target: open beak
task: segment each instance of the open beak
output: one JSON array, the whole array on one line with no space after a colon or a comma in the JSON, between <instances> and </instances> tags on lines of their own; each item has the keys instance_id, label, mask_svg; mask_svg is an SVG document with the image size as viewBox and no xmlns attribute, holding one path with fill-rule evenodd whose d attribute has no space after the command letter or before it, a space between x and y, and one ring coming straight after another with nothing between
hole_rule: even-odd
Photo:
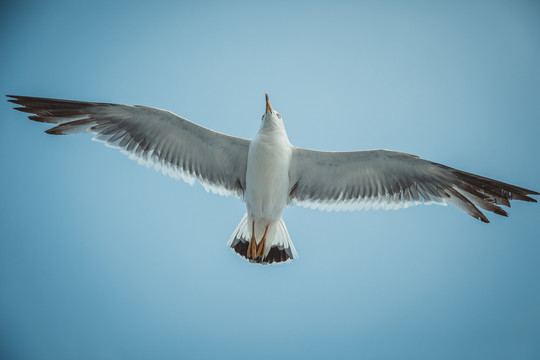
<instances>
[{"instance_id":1,"label":"open beak","mask_svg":"<svg viewBox=\"0 0 540 360\"><path fill-rule=\"evenodd\" d=\"M270 109L270 112L274 111L273 110L271 105L269 101L269 98L267 93L265 93L266 101L266 113L268 113Z\"/></svg>"}]
</instances>

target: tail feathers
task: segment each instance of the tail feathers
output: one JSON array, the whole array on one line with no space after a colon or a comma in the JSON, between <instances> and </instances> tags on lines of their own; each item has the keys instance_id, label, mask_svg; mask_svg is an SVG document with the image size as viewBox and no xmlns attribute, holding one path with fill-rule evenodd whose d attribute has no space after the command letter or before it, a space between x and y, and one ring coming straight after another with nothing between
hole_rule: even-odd
<instances>
[{"instance_id":1,"label":"tail feathers","mask_svg":"<svg viewBox=\"0 0 540 360\"><path fill-rule=\"evenodd\" d=\"M293 245L284 222L281 218L277 223L270 225L274 228L268 233L266 249L264 257L252 258L248 257L248 248L251 235L247 214L245 214L227 243L237 254L253 263L256 263L264 265L289 261L298 257L296 250Z\"/></svg>"}]
</instances>

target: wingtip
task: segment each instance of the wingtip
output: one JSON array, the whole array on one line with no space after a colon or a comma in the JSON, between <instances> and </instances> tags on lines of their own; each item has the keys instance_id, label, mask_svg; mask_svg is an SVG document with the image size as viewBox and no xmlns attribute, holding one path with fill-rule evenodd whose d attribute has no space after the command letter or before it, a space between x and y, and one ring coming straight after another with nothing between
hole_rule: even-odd
<instances>
[{"instance_id":1,"label":"wingtip","mask_svg":"<svg viewBox=\"0 0 540 360\"><path fill-rule=\"evenodd\" d=\"M496 209L493 209L493 212L498 215L506 217L508 217L508 213L504 210L501 208L497 207Z\"/></svg>"},{"instance_id":2,"label":"wingtip","mask_svg":"<svg viewBox=\"0 0 540 360\"><path fill-rule=\"evenodd\" d=\"M477 217L475 217L485 223L490 223L490 221L488 219L482 212L478 211Z\"/></svg>"},{"instance_id":3,"label":"wingtip","mask_svg":"<svg viewBox=\"0 0 540 360\"><path fill-rule=\"evenodd\" d=\"M540 195L540 192L539 192L532 190L523 188L524 191L529 195Z\"/></svg>"},{"instance_id":4,"label":"wingtip","mask_svg":"<svg viewBox=\"0 0 540 360\"><path fill-rule=\"evenodd\" d=\"M7 102L8 101L14 103L16 103L21 100L22 96L14 95L5 95L6 98L8 98Z\"/></svg>"},{"instance_id":5,"label":"wingtip","mask_svg":"<svg viewBox=\"0 0 540 360\"><path fill-rule=\"evenodd\" d=\"M22 102L24 97L16 95L4 95L8 98L7 101L18 105L22 105ZM18 110L20 110L20 108L15 108ZM22 108L24 108L23 106Z\"/></svg>"},{"instance_id":6,"label":"wingtip","mask_svg":"<svg viewBox=\"0 0 540 360\"><path fill-rule=\"evenodd\" d=\"M56 127L43 131L46 133L52 135L65 135L62 132L58 131L57 127Z\"/></svg>"}]
</instances>

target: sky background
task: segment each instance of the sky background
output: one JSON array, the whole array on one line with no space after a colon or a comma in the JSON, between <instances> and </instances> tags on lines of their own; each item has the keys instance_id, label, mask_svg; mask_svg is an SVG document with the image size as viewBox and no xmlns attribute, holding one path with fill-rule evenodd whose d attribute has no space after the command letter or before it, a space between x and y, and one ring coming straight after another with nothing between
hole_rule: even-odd
<instances>
[{"instance_id":1,"label":"sky background","mask_svg":"<svg viewBox=\"0 0 540 360\"><path fill-rule=\"evenodd\" d=\"M286 208L284 218L300 258L288 264L262 267L247 263L225 245L246 210L239 200L206 193L199 184L190 187L137 164L117 151L91 141L89 135L54 137L43 133L47 126L30 121L5 101L0 102L1 217L0 250L0 356L4 359L302 359L354 358L373 359L540 359L540 205L513 202L509 219L489 213L491 224L484 224L452 207L420 206L399 211L323 212L301 208ZM214 130L251 139L257 131L264 108L264 92L269 93L273 106L282 114L291 144L324 150L390 149L415 154L427 159L534 190L540 191L540 5L539 1L434 1L310 2L268 1L225 2L5 1L0 4L0 93L153 106L167 109Z\"/></svg>"}]
</instances>

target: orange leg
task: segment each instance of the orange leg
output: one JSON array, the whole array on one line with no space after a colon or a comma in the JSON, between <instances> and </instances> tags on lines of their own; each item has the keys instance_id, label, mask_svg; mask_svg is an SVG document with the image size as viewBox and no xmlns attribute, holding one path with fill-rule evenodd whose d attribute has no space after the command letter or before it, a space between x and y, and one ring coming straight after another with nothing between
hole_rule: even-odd
<instances>
[{"instance_id":1,"label":"orange leg","mask_svg":"<svg viewBox=\"0 0 540 360\"><path fill-rule=\"evenodd\" d=\"M255 236L254 220L252 223L252 234L250 242L248 246L247 255L248 258L255 258L256 256L255 257L257 246Z\"/></svg>"},{"instance_id":2,"label":"orange leg","mask_svg":"<svg viewBox=\"0 0 540 360\"><path fill-rule=\"evenodd\" d=\"M268 229L270 225L271 224L268 224L265 229L265 231L260 243L258 245L256 251L256 257L261 257L261 259L264 255L266 246L266 238Z\"/></svg>"}]
</instances>

